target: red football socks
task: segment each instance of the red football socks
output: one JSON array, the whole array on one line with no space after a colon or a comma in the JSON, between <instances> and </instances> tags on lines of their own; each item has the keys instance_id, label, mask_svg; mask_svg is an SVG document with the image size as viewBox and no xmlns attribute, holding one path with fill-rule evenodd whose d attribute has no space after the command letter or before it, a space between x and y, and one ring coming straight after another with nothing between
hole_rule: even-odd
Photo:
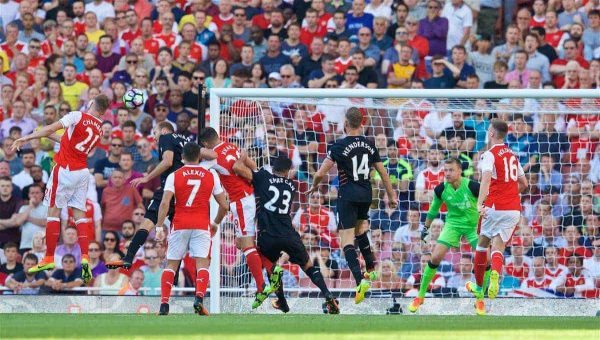
<instances>
[{"instance_id":1,"label":"red football socks","mask_svg":"<svg viewBox=\"0 0 600 340\"><path fill-rule=\"evenodd\" d=\"M59 218L51 217L47 217L46 234L46 245L47 247L45 255L53 257L55 252L58 241L60 235L60 231L61 227Z\"/></svg>"},{"instance_id":2,"label":"red football socks","mask_svg":"<svg viewBox=\"0 0 600 340\"><path fill-rule=\"evenodd\" d=\"M209 283L209 273L208 269L204 268L200 268L197 272L196 279L196 296L200 297L204 297L205 294Z\"/></svg>"},{"instance_id":3,"label":"red football socks","mask_svg":"<svg viewBox=\"0 0 600 340\"><path fill-rule=\"evenodd\" d=\"M484 280L484 276L487 266L488 261L487 258L487 249L485 250L477 250L475 253L474 264L475 266L474 271L475 275L476 283L479 287L483 287Z\"/></svg>"},{"instance_id":4,"label":"red football socks","mask_svg":"<svg viewBox=\"0 0 600 340\"><path fill-rule=\"evenodd\" d=\"M502 269L504 261L504 257L502 253L498 251L494 251L491 256L491 269L499 273L502 273Z\"/></svg>"},{"instance_id":5,"label":"red football socks","mask_svg":"<svg viewBox=\"0 0 600 340\"><path fill-rule=\"evenodd\" d=\"M175 275L174 271L170 269L165 269L162 274L161 279L161 303L169 303L171 292Z\"/></svg>"},{"instance_id":6,"label":"red football socks","mask_svg":"<svg viewBox=\"0 0 600 340\"><path fill-rule=\"evenodd\" d=\"M263 268L261 258L257 251L255 247L248 247L243 250L246 258L246 262L249 269L256 282L257 290L258 292L262 292L263 286L265 282L264 281L262 269Z\"/></svg>"}]
</instances>

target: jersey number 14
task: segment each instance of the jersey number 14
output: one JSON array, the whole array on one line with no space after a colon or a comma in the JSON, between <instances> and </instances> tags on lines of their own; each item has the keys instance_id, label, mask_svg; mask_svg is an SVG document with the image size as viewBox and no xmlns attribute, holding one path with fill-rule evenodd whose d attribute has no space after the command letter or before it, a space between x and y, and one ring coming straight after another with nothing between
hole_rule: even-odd
<instances>
[{"instance_id":1,"label":"jersey number 14","mask_svg":"<svg viewBox=\"0 0 600 340\"><path fill-rule=\"evenodd\" d=\"M353 156L351 159L352 159L353 171L353 175L354 181L359 181L359 175L363 175L365 181L369 179L369 175L368 156L367 154L363 154L359 165L358 160L358 155Z\"/></svg>"}]
</instances>

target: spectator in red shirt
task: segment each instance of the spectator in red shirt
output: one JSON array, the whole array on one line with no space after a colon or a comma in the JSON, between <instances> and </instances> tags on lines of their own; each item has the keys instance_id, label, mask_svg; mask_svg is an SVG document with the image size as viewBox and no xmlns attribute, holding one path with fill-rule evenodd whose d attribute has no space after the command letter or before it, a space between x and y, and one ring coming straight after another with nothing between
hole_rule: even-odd
<instances>
[{"instance_id":1,"label":"spectator in red shirt","mask_svg":"<svg viewBox=\"0 0 600 340\"><path fill-rule=\"evenodd\" d=\"M103 231L120 231L123 222L131 216L136 208L143 208L142 200L140 195L136 189L131 186L125 184L124 172L120 169L114 169L111 175L111 185L103 190L101 201L101 205L104 212L103 227Z\"/></svg>"},{"instance_id":2,"label":"spectator in red shirt","mask_svg":"<svg viewBox=\"0 0 600 340\"><path fill-rule=\"evenodd\" d=\"M317 11L313 8L309 8L306 13L305 19L306 21L306 27L301 28L300 38L300 42L307 46L310 46L314 37L319 37L323 38L327 35L327 31L326 27L318 25Z\"/></svg>"},{"instance_id":3,"label":"spectator in red shirt","mask_svg":"<svg viewBox=\"0 0 600 340\"><path fill-rule=\"evenodd\" d=\"M558 26L557 14L554 10L546 11L545 20L545 31L546 33L545 38L549 45L556 49L558 47L564 33Z\"/></svg>"},{"instance_id":4,"label":"spectator in red shirt","mask_svg":"<svg viewBox=\"0 0 600 340\"><path fill-rule=\"evenodd\" d=\"M545 261L543 256L533 258L533 275L526 279L522 281L521 285L521 289L532 288L544 289L549 287L552 281L551 278L547 277L545 271L544 263Z\"/></svg>"},{"instance_id":5,"label":"spectator in red shirt","mask_svg":"<svg viewBox=\"0 0 600 340\"><path fill-rule=\"evenodd\" d=\"M232 11L232 4L231 0L220 0L218 4L219 11L219 15L213 16L212 22L214 22L220 30L222 29L224 24L229 24L229 25L233 24L234 18Z\"/></svg>"},{"instance_id":6,"label":"spectator in red shirt","mask_svg":"<svg viewBox=\"0 0 600 340\"><path fill-rule=\"evenodd\" d=\"M221 57L229 64L234 62L238 62L240 59L241 50L244 44L244 41L235 39L233 37L233 27L229 24L223 24L221 30L221 36L219 42L221 49Z\"/></svg>"},{"instance_id":7,"label":"spectator in red shirt","mask_svg":"<svg viewBox=\"0 0 600 340\"><path fill-rule=\"evenodd\" d=\"M558 253L559 257L559 263L567 266L568 258L574 255L584 257L592 257L592 252L588 249L579 244L580 236L579 229L575 226L571 225L564 228L563 232L564 238L567 244L564 248L559 249Z\"/></svg>"},{"instance_id":8,"label":"spectator in red shirt","mask_svg":"<svg viewBox=\"0 0 600 340\"><path fill-rule=\"evenodd\" d=\"M415 17L409 16L406 21L406 26L408 33L408 41L409 45L415 49L418 53L419 58L419 62L417 68L417 73L419 78L423 79L427 77L427 71L426 71L424 58L429 54L429 41L421 35L418 35L419 27L419 21Z\"/></svg>"},{"instance_id":9,"label":"spectator in red shirt","mask_svg":"<svg viewBox=\"0 0 600 340\"><path fill-rule=\"evenodd\" d=\"M567 68L567 64L571 61L576 61L580 67L584 69L589 70L589 62L585 60L582 56L578 54L576 42L572 39L568 39L563 43L563 47L565 51L565 54L564 58L560 58L555 60L552 64L550 68L550 72L553 76L553 82L556 88L562 88L564 84L565 79L564 79Z\"/></svg>"},{"instance_id":10,"label":"spectator in red shirt","mask_svg":"<svg viewBox=\"0 0 600 340\"><path fill-rule=\"evenodd\" d=\"M547 7L546 4L545 0L534 0L533 5L533 15L531 18L529 22L529 27L544 27L546 19L545 15Z\"/></svg>"},{"instance_id":11,"label":"spectator in red shirt","mask_svg":"<svg viewBox=\"0 0 600 340\"><path fill-rule=\"evenodd\" d=\"M256 15L252 18L252 26L256 26L260 27L263 31L267 30L271 21L271 13L274 8L273 4L273 0L261 0L261 8L263 13Z\"/></svg>"}]
</instances>

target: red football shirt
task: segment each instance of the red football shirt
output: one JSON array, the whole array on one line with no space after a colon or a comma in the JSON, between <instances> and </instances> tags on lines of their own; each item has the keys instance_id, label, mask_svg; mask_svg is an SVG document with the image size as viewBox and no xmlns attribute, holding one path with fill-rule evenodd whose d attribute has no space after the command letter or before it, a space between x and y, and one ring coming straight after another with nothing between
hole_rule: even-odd
<instances>
[{"instance_id":1,"label":"red football shirt","mask_svg":"<svg viewBox=\"0 0 600 340\"><path fill-rule=\"evenodd\" d=\"M229 196L230 202L238 201L254 192L252 187L249 182L235 174L233 170L233 166L240 156L240 152L236 146L227 142L222 142L212 149L217 153L217 164L212 167L219 175L220 180L222 181L223 185Z\"/></svg>"},{"instance_id":2,"label":"red football shirt","mask_svg":"<svg viewBox=\"0 0 600 340\"><path fill-rule=\"evenodd\" d=\"M520 195L518 187L518 178L524 176L524 172L517 158L511 149L504 144L498 144L493 146L482 155L480 164L482 172L492 172L492 177L489 190L489 194L485 202L486 207L493 207L497 210L521 210Z\"/></svg>"},{"instance_id":3,"label":"red football shirt","mask_svg":"<svg viewBox=\"0 0 600 340\"><path fill-rule=\"evenodd\" d=\"M73 171L87 168L87 156L97 143L100 138L102 121L92 115L79 111L72 111L59 120L66 130L61 139L59 152L56 154L54 159L57 165L64 168L68 168Z\"/></svg>"},{"instance_id":4,"label":"red football shirt","mask_svg":"<svg viewBox=\"0 0 600 340\"><path fill-rule=\"evenodd\" d=\"M210 199L212 195L217 195L223 192L219 179L214 173L198 165L185 165L169 175L166 180L164 190L174 193L175 205L175 212L172 224L172 230L191 229L210 230Z\"/></svg>"}]
</instances>

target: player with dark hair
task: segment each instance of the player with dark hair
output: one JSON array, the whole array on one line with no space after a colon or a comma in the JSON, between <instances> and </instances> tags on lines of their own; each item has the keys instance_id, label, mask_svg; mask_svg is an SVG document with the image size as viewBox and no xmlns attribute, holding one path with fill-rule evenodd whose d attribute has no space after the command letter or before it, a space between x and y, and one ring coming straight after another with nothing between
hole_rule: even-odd
<instances>
[{"instance_id":1,"label":"player with dark hair","mask_svg":"<svg viewBox=\"0 0 600 340\"><path fill-rule=\"evenodd\" d=\"M130 268L136 254L139 249L145 242L151 228L156 225L158 218L158 209L164 193L163 192L166 180L169 175L183 166L182 157L182 152L184 145L191 141L190 137L175 133L173 126L170 122L165 121L157 124L154 130L154 138L158 141L159 157L159 163L152 171L143 177L132 180L131 185L135 187L148 182L158 176L160 176L161 184L161 188L155 191L152 199L146 211L144 219L140 227L136 232L128 248L126 256L123 259L106 263L107 268L113 269L122 267L126 268ZM216 153L209 149L201 148L200 153L200 159L212 160L216 158ZM160 241L164 240L164 229L162 225L157 225L156 232L156 239ZM168 215L170 221L173 221L174 204L171 203Z\"/></svg>"},{"instance_id":2,"label":"player with dark hair","mask_svg":"<svg viewBox=\"0 0 600 340\"><path fill-rule=\"evenodd\" d=\"M489 298L493 299L497 296L499 289L499 278L504 262L504 251L521 217L521 208L520 193L529 185L518 158L510 148L503 143L508 131L508 123L499 119L493 119L487 133L490 148L482 154L480 163L481 177L480 191L477 203L477 207L481 217L479 240L476 249L474 264L474 269L476 282L467 282L466 287L468 291L472 292L480 303L475 305L477 315L485 314L483 298L484 273L488 265L488 248L491 243L491 270L488 291Z\"/></svg>"},{"instance_id":3,"label":"player with dark hair","mask_svg":"<svg viewBox=\"0 0 600 340\"><path fill-rule=\"evenodd\" d=\"M161 302L159 315L167 315L169 311L169 300L172 286L181 261L189 249L190 256L195 259L197 273L195 299L193 306L196 313L200 315L209 315L203 304L203 300L209 281L209 274L211 238L228 211L228 203L218 176L213 172L199 165L201 150L200 146L194 142L189 142L183 146L183 166L167 176L163 189L164 193L159 207L156 227L162 227L171 205L171 200L175 200L174 216L171 225L171 231L168 238L167 267L163 272L161 278ZM219 206L218 211L214 221L210 222L210 199L213 195Z\"/></svg>"},{"instance_id":4,"label":"player with dark hair","mask_svg":"<svg viewBox=\"0 0 600 340\"><path fill-rule=\"evenodd\" d=\"M370 180L371 167L374 167L380 175L389 200L389 206L394 209L398 206L397 196L393 189L387 172L380 158L378 150L373 143L363 135L363 116L360 110L354 106L347 110L345 124L346 137L335 142L328 152L327 157L314 177L312 186L308 193L317 191L322 180L336 162L337 164L340 184L337 203L338 207L338 227L343 251L349 267L357 283L355 300L357 304L363 301L366 293L370 287L370 282L378 278L375 269L375 257L372 252L368 236L369 224L363 225L363 221L368 220L369 209L372 199L372 188ZM354 244L356 240L366 264L366 273L362 272Z\"/></svg>"},{"instance_id":5,"label":"player with dark hair","mask_svg":"<svg viewBox=\"0 0 600 340\"><path fill-rule=\"evenodd\" d=\"M257 290L256 294L262 294L265 286L262 269L262 262L259 254L256 249L255 244L256 226L255 228L256 202L254 194L254 189L248 181L238 175L233 167L236 161L240 158L241 154L238 148L232 143L221 141L216 130L210 127L200 130L199 137L200 142L203 146L215 151L217 155L216 162L212 167L218 174L229 197L234 226L235 225L236 247L244 253L247 265L256 282Z\"/></svg>"},{"instance_id":6,"label":"player with dark hair","mask_svg":"<svg viewBox=\"0 0 600 340\"><path fill-rule=\"evenodd\" d=\"M461 243L461 237L465 237L474 250L478 242L477 228L479 217L476 204L479 193L479 183L462 176L462 164L459 159L452 157L445 160L444 169L445 182L435 186L432 202L429 209L421 237L424 242L428 242L428 229L434 219L438 216L442 204L446 204L447 212L444 228L438 238L426 267L422 269L420 286L418 295L408 307L410 312L415 313L423 302L430 283L434 277L442 260L450 248L459 248ZM484 283L490 277L488 269Z\"/></svg>"},{"instance_id":7,"label":"player with dark hair","mask_svg":"<svg viewBox=\"0 0 600 340\"><path fill-rule=\"evenodd\" d=\"M271 269L270 285L264 290L266 294L257 294L253 307L257 309L272 291L277 291L278 300L272 303L274 307L285 312L289 311L283 292L282 277L283 269L275 264L283 252L289 255L289 261L300 266L313 283L320 289L325 298L325 302L328 313L333 314L339 314L338 302L328 289L323 276L318 268L314 266L304 245L299 235L292 224L291 211L292 200L296 192L296 188L292 180L288 178L292 163L288 157L279 157L274 160L272 165L273 175L263 168L259 170L254 162L245 154L233 165L236 172L242 177L252 182L256 193L257 219L258 233L257 244L261 254L272 263L268 265Z\"/></svg>"},{"instance_id":8,"label":"player with dark hair","mask_svg":"<svg viewBox=\"0 0 600 340\"><path fill-rule=\"evenodd\" d=\"M82 256L81 262L82 268L82 278L85 284L92 279L92 269L89 264L88 247L88 237L94 237L87 234L88 224L93 223L86 218L86 201L89 179L89 172L87 168L87 158L90 150L94 149L98 142L102 133L100 116L104 114L110 104L107 95L99 95L88 103L87 112L77 111L69 112L58 121L44 127L24 137L15 140L11 148L15 150L20 150L21 146L31 140L46 137L54 139L56 130L66 129L60 140L60 148L54 159L56 164L53 168L47 185L44 203L48 207L46 231L46 238L47 246L44 258L35 266L29 269L29 273L54 269L54 254L61 230L60 215L63 208L72 207L76 227L79 234L78 240L80 245Z\"/></svg>"}]
</instances>

